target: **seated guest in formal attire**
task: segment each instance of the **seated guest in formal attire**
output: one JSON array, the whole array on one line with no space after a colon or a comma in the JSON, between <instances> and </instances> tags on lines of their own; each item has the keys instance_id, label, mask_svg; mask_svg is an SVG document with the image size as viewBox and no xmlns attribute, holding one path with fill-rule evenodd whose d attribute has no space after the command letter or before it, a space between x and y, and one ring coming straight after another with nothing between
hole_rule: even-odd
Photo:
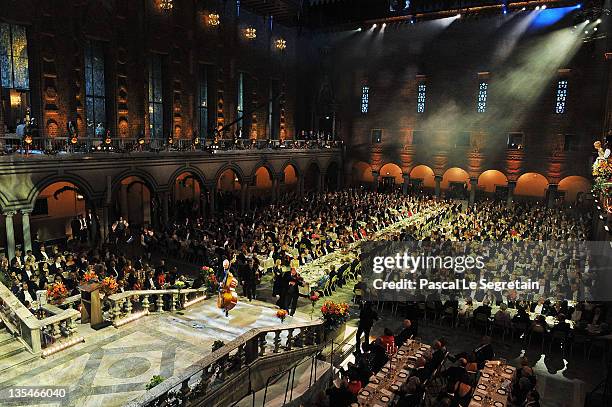
<instances>
[{"instance_id":1,"label":"seated guest in formal attire","mask_svg":"<svg viewBox=\"0 0 612 407\"><path fill-rule=\"evenodd\" d=\"M492 309L489 305L489 300L485 299L481 305L475 309L473 313L474 317L479 314L485 314L487 318L491 316Z\"/></svg>"},{"instance_id":2,"label":"seated guest in formal attire","mask_svg":"<svg viewBox=\"0 0 612 407\"><path fill-rule=\"evenodd\" d=\"M517 324L525 324L527 325L531 323L531 321L529 315L526 311L524 307L520 306L517 308L517 312L512 319L512 323Z\"/></svg>"},{"instance_id":3,"label":"seated guest in formal attire","mask_svg":"<svg viewBox=\"0 0 612 407\"><path fill-rule=\"evenodd\" d=\"M431 373L426 367L426 362L425 358L421 357L418 357L415 363L415 368L413 371L412 375L418 377L421 383L422 383L430 377Z\"/></svg>"},{"instance_id":4,"label":"seated guest in formal attire","mask_svg":"<svg viewBox=\"0 0 612 407\"><path fill-rule=\"evenodd\" d=\"M526 398L524 402L521 406L524 407L540 407L540 402L539 404L540 396L536 389L534 388L528 393Z\"/></svg>"},{"instance_id":5,"label":"seated guest in formal attire","mask_svg":"<svg viewBox=\"0 0 612 407\"><path fill-rule=\"evenodd\" d=\"M548 325L546 321L546 317L543 315L538 315L532 323L530 328L532 332L535 332L544 333L548 331Z\"/></svg>"},{"instance_id":6,"label":"seated guest in formal attire","mask_svg":"<svg viewBox=\"0 0 612 407\"><path fill-rule=\"evenodd\" d=\"M548 312L548 308L545 300L542 296L538 301L538 302L532 304L530 309L532 313L541 314L542 314L546 315Z\"/></svg>"},{"instance_id":7,"label":"seated guest in formal attire","mask_svg":"<svg viewBox=\"0 0 612 407\"><path fill-rule=\"evenodd\" d=\"M413 325L411 319L404 319L402 329L399 334L395 338L395 343L398 347L402 345L409 339L417 335L417 326Z\"/></svg>"},{"instance_id":8,"label":"seated guest in formal attire","mask_svg":"<svg viewBox=\"0 0 612 407\"><path fill-rule=\"evenodd\" d=\"M443 372L443 376L446 377L447 383L447 387L449 392L453 392L456 387L457 382L469 383L466 367L468 363L467 359L461 358L457 361L457 365L451 366Z\"/></svg>"},{"instance_id":9,"label":"seated guest in formal attire","mask_svg":"<svg viewBox=\"0 0 612 407\"><path fill-rule=\"evenodd\" d=\"M515 405L523 405L529 393L533 388L532 382L526 377L521 377L516 385L512 386L512 390L509 397L510 401Z\"/></svg>"},{"instance_id":10,"label":"seated guest in formal attire","mask_svg":"<svg viewBox=\"0 0 612 407\"><path fill-rule=\"evenodd\" d=\"M511 322L511 318L509 313L507 310L508 306L504 303L502 303L499 310L495 313L494 318L496 325L502 326L505 327L509 327Z\"/></svg>"},{"instance_id":11,"label":"seated guest in formal attire","mask_svg":"<svg viewBox=\"0 0 612 407\"><path fill-rule=\"evenodd\" d=\"M356 395L351 392L348 387L348 382L345 380L339 379L334 380L334 385L327 389L326 393L329 399L329 405L332 406L345 407L349 407L353 403L357 401Z\"/></svg>"},{"instance_id":12,"label":"seated guest in formal attire","mask_svg":"<svg viewBox=\"0 0 612 407\"><path fill-rule=\"evenodd\" d=\"M380 338L382 344L385 348L385 349L393 347L395 344L395 339L393 335L393 332L388 328L384 328L384 332L382 336Z\"/></svg>"},{"instance_id":13,"label":"seated guest in formal attire","mask_svg":"<svg viewBox=\"0 0 612 407\"><path fill-rule=\"evenodd\" d=\"M446 355L446 350L443 346L440 340L435 340L432 345L433 352L431 358L428 362L429 367L432 372L440 366Z\"/></svg>"},{"instance_id":14,"label":"seated guest in formal attire","mask_svg":"<svg viewBox=\"0 0 612 407\"><path fill-rule=\"evenodd\" d=\"M421 387L421 383L420 379L416 376L411 376L401 387L399 391L399 399L397 403L397 407L414 407L418 406L421 400L423 391Z\"/></svg>"}]
</instances>

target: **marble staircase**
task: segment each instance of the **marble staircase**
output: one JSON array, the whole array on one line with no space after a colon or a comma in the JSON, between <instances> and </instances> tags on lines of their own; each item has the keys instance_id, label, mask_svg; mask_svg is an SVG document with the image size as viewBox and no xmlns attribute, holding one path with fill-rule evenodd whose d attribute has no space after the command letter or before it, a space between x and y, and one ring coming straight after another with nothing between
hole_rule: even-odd
<instances>
[{"instance_id":1,"label":"marble staircase","mask_svg":"<svg viewBox=\"0 0 612 407\"><path fill-rule=\"evenodd\" d=\"M32 354L27 350L26 346L11 334L4 325L0 323L0 373L15 366L24 364L39 358L38 356Z\"/></svg>"}]
</instances>

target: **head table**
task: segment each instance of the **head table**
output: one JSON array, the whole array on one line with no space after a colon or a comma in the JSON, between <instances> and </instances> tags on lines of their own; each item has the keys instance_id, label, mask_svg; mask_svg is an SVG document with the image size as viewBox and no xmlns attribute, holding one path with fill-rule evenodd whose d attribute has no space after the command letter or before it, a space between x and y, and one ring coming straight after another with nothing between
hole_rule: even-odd
<instances>
[{"instance_id":1,"label":"head table","mask_svg":"<svg viewBox=\"0 0 612 407\"><path fill-rule=\"evenodd\" d=\"M404 383L408 381L412 370L416 367L416 359L431 351L431 346L413 340L409 340L403 344L380 371L373 377L368 385L362 389L358 395L359 406L374 407L383 407L391 405L396 397L396 393Z\"/></svg>"},{"instance_id":2,"label":"head table","mask_svg":"<svg viewBox=\"0 0 612 407\"><path fill-rule=\"evenodd\" d=\"M487 361L484 368L480 372L480 376L469 404L469 407L506 407L508 404L508 399L510 391L509 388L515 373L516 369L502 361Z\"/></svg>"}]
</instances>

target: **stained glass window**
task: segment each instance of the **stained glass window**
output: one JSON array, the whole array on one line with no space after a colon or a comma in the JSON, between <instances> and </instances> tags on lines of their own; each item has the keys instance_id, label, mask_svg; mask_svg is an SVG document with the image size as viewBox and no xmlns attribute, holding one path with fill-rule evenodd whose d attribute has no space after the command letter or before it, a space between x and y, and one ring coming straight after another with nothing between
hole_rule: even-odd
<instances>
[{"instance_id":1,"label":"stained glass window","mask_svg":"<svg viewBox=\"0 0 612 407\"><path fill-rule=\"evenodd\" d=\"M477 102L477 112L479 113L483 113L486 111L487 99L488 83L486 82L480 82L479 86Z\"/></svg>"},{"instance_id":2,"label":"stained glass window","mask_svg":"<svg viewBox=\"0 0 612 407\"><path fill-rule=\"evenodd\" d=\"M558 81L556 100L555 113L560 114L565 113L567 96L568 81L564 79Z\"/></svg>"},{"instance_id":3,"label":"stained glass window","mask_svg":"<svg viewBox=\"0 0 612 407\"><path fill-rule=\"evenodd\" d=\"M207 65L200 65L199 97L198 109L199 113L199 133L200 137L204 138L208 134L209 130L208 123L209 114L208 101L208 69Z\"/></svg>"},{"instance_id":4,"label":"stained glass window","mask_svg":"<svg viewBox=\"0 0 612 407\"><path fill-rule=\"evenodd\" d=\"M426 84L422 83L418 85L417 92L417 113L424 113L425 109L426 97Z\"/></svg>"},{"instance_id":5,"label":"stained glass window","mask_svg":"<svg viewBox=\"0 0 612 407\"><path fill-rule=\"evenodd\" d=\"M238 125L241 129L243 126L243 120L242 118L244 114L244 75L242 72L239 74L238 91L237 112L238 120L239 118Z\"/></svg>"},{"instance_id":6,"label":"stained glass window","mask_svg":"<svg viewBox=\"0 0 612 407\"><path fill-rule=\"evenodd\" d=\"M162 70L162 55L152 54L149 59L148 76L148 96L149 120L150 138L163 138L163 117Z\"/></svg>"},{"instance_id":7,"label":"stained glass window","mask_svg":"<svg viewBox=\"0 0 612 407\"><path fill-rule=\"evenodd\" d=\"M106 124L105 97L105 81L104 52L102 44L95 41L88 41L85 48L85 82L86 104L87 128L87 135L91 137L95 136L97 124L100 124L104 128Z\"/></svg>"},{"instance_id":8,"label":"stained glass window","mask_svg":"<svg viewBox=\"0 0 612 407\"><path fill-rule=\"evenodd\" d=\"M365 114L366 113L368 112L369 108L369 86L364 85L363 87L362 85L361 107L361 112Z\"/></svg>"},{"instance_id":9,"label":"stained glass window","mask_svg":"<svg viewBox=\"0 0 612 407\"><path fill-rule=\"evenodd\" d=\"M0 26L0 61L1 81L2 87L9 89L14 89L29 90L29 81L28 58L26 30L24 26L1 23Z\"/></svg>"}]
</instances>

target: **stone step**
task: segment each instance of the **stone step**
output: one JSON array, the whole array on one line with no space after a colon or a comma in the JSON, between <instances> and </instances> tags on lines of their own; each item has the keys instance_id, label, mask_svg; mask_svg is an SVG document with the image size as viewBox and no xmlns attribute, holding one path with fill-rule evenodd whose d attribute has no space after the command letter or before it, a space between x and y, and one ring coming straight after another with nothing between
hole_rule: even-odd
<instances>
[{"instance_id":1,"label":"stone step","mask_svg":"<svg viewBox=\"0 0 612 407\"><path fill-rule=\"evenodd\" d=\"M0 375L5 371L6 371L17 366L27 364L40 359L40 356L35 355L26 350L22 344L22 348L11 356L4 357L4 347L0 347Z\"/></svg>"},{"instance_id":2,"label":"stone step","mask_svg":"<svg viewBox=\"0 0 612 407\"><path fill-rule=\"evenodd\" d=\"M25 347L22 343L17 340L13 338L12 340L5 344L0 347L0 360L4 360L20 353L26 351Z\"/></svg>"},{"instance_id":3,"label":"stone step","mask_svg":"<svg viewBox=\"0 0 612 407\"><path fill-rule=\"evenodd\" d=\"M0 351L2 346L11 342L15 341L15 339L13 335L7 331L5 330L0 330Z\"/></svg>"}]
</instances>

